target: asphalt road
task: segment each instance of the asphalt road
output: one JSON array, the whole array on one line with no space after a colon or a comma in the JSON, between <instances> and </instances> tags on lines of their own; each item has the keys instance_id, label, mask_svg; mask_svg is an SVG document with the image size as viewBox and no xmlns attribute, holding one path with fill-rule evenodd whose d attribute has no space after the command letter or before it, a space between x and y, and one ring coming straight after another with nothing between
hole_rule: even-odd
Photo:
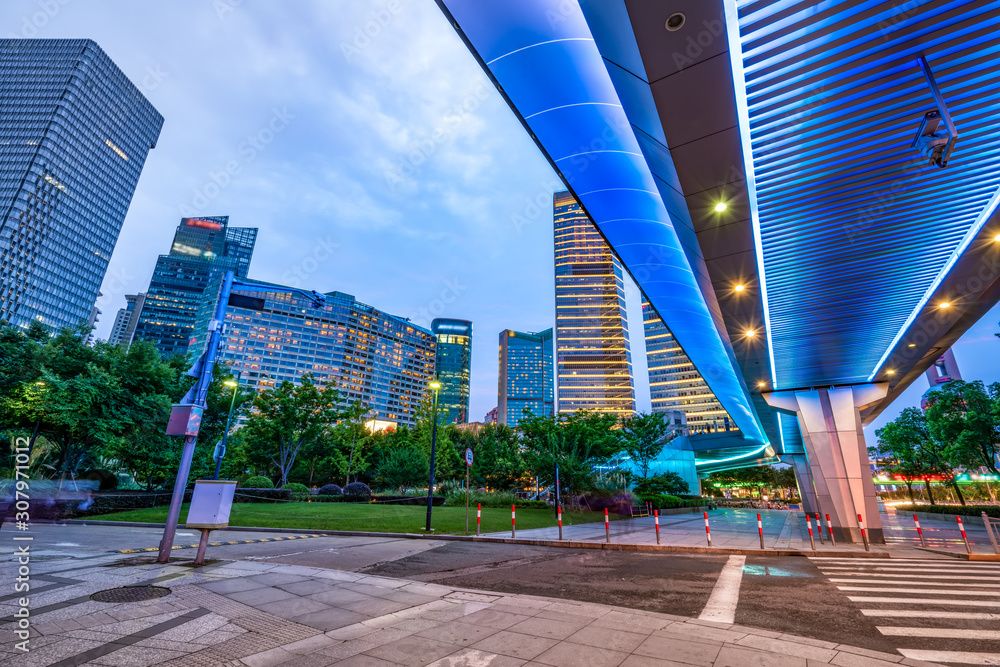
<instances>
[{"instance_id":1,"label":"asphalt road","mask_svg":"<svg viewBox=\"0 0 1000 667\"><path fill-rule=\"evenodd\" d=\"M897 649L975 652L1000 657L1000 565L949 560L925 561L850 559L846 561L746 556L733 620L738 624L897 654ZM692 617L702 614L730 556L612 551L372 537L318 537L306 539L209 547L209 559L243 559L355 571L461 587L587 601ZM114 550L155 546L159 539L158 529L109 526L69 526L33 526L33 554L69 562ZM212 540L269 538L280 534L218 531ZM177 542L196 541L196 533L184 530ZM193 558L194 549L175 550L174 557ZM10 554L0 554L1 571L10 566ZM906 597L903 603L879 598Z\"/></svg>"}]
</instances>

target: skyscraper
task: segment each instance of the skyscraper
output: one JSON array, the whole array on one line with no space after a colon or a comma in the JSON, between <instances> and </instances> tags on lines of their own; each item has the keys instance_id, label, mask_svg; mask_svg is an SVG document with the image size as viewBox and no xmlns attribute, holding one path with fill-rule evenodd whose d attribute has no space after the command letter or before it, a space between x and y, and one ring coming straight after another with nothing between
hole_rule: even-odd
<instances>
[{"instance_id":1,"label":"skyscraper","mask_svg":"<svg viewBox=\"0 0 1000 667\"><path fill-rule=\"evenodd\" d=\"M435 373L442 386L439 392L439 408L445 410L444 423L468 423L470 387L472 331L471 321L437 318L431 322L431 331L436 337L437 344L435 366Z\"/></svg>"},{"instance_id":2,"label":"skyscraper","mask_svg":"<svg viewBox=\"0 0 1000 667\"><path fill-rule=\"evenodd\" d=\"M90 40L34 39L0 39L0 320L21 326L36 320L55 327L83 322L89 318L149 149L154 148L164 119L97 44Z\"/></svg>"},{"instance_id":3,"label":"skyscraper","mask_svg":"<svg viewBox=\"0 0 1000 667\"><path fill-rule=\"evenodd\" d=\"M644 296L642 306L650 390L653 412L679 411L685 414L688 428L691 432L736 430L736 426L699 373L679 345L656 311Z\"/></svg>"},{"instance_id":4,"label":"skyscraper","mask_svg":"<svg viewBox=\"0 0 1000 667\"><path fill-rule=\"evenodd\" d=\"M559 192L554 196L557 409L561 414L586 409L621 415L634 414L635 406L622 266L597 229L569 192Z\"/></svg>"},{"instance_id":5,"label":"skyscraper","mask_svg":"<svg viewBox=\"0 0 1000 667\"><path fill-rule=\"evenodd\" d=\"M108 342L117 345L129 346L132 341L145 297L144 292L134 295L125 295L126 307L118 310Z\"/></svg>"},{"instance_id":6,"label":"skyscraper","mask_svg":"<svg viewBox=\"0 0 1000 667\"><path fill-rule=\"evenodd\" d=\"M255 244L257 228L229 228L228 216L183 218L177 228L169 253L158 257L135 331L134 340L151 340L164 357L186 353L203 293L206 287L223 272L232 269L238 277L246 277Z\"/></svg>"},{"instance_id":7,"label":"skyscraper","mask_svg":"<svg viewBox=\"0 0 1000 667\"><path fill-rule=\"evenodd\" d=\"M499 339L499 383L497 417L499 423L514 427L518 425L526 409L532 414L538 416L553 416L554 409L553 330L549 329L539 333L526 333L509 330L501 331Z\"/></svg>"},{"instance_id":8,"label":"skyscraper","mask_svg":"<svg viewBox=\"0 0 1000 667\"><path fill-rule=\"evenodd\" d=\"M232 371L240 371L244 382L255 389L274 386L286 380L296 382L306 373L312 373L319 384L336 387L345 402L359 401L371 410L367 418L386 424L415 425L415 414L420 402L428 393L435 366L435 336L428 330L359 302L352 295L329 291L324 307L314 309L305 298L275 284L275 292L241 292L237 287L233 294L263 299L262 311L230 305L226 313L226 332L218 361L231 364ZM207 324L212 315L221 280L216 280L205 290L193 336L192 357L202 351L207 338Z\"/></svg>"}]
</instances>

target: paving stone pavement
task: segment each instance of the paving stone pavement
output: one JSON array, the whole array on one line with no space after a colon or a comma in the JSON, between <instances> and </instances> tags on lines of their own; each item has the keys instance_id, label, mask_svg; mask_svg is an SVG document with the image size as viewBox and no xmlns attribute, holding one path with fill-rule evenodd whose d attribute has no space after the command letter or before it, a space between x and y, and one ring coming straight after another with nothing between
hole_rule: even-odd
<instances>
[{"instance_id":1,"label":"paving stone pavement","mask_svg":"<svg viewBox=\"0 0 1000 667\"><path fill-rule=\"evenodd\" d=\"M246 561L218 561L196 569L187 560L155 565L152 557L126 558L110 556L67 568L65 561L36 566L38 576L57 576L63 584L31 595L31 652L18 652L10 615L17 609L13 600L0 601L0 664L16 667L91 665L131 667L168 666L324 667L328 665L359 666L507 667L534 666L652 667L674 665L812 667L823 664L864 667L928 664L890 654L757 629L631 609L532 596L495 593L334 570ZM92 593L113 587L149 584L171 588L170 595L145 602L105 603L88 599Z\"/></svg>"}]
</instances>

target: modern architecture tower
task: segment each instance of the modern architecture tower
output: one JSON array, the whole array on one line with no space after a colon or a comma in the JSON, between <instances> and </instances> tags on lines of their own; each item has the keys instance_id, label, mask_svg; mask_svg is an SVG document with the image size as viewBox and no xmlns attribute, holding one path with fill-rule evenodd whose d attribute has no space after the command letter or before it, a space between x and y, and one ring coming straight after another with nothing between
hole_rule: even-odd
<instances>
[{"instance_id":1,"label":"modern architecture tower","mask_svg":"<svg viewBox=\"0 0 1000 667\"><path fill-rule=\"evenodd\" d=\"M142 308L145 297L144 292L134 295L125 295L126 307L118 311L108 342L112 344L128 347L132 341Z\"/></svg>"},{"instance_id":2,"label":"modern architecture tower","mask_svg":"<svg viewBox=\"0 0 1000 667\"><path fill-rule=\"evenodd\" d=\"M257 228L232 228L228 226L228 216L183 218L177 228L169 253L158 257L135 331L134 340L151 340L164 357L186 353L203 293L208 285L226 270L233 270L238 277L246 277L255 244Z\"/></svg>"},{"instance_id":3,"label":"modern architecture tower","mask_svg":"<svg viewBox=\"0 0 1000 667\"><path fill-rule=\"evenodd\" d=\"M97 44L90 40L34 39L0 39L0 320L23 327L32 320L56 327L88 321L148 152L155 146L164 119Z\"/></svg>"},{"instance_id":4,"label":"modern architecture tower","mask_svg":"<svg viewBox=\"0 0 1000 667\"><path fill-rule=\"evenodd\" d=\"M286 380L296 382L306 373L312 374L320 385L336 387L344 403L359 401L370 410L367 418L396 425L415 426L417 408L425 396L435 368L435 337L430 331L358 301L351 295L339 292L328 292L324 307L315 308L302 296L275 284L275 292L241 292L237 287L232 295L249 297L246 302L261 301L259 310L234 304L237 300L231 299L226 314L226 331L219 357L220 363L228 363L234 372L239 371L246 385L259 389L275 386ZM221 280L216 280L205 292L194 329L192 352L201 352L206 341L207 325L212 316Z\"/></svg>"},{"instance_id":5,"label":"modern architecture tower","mask_svg":"<svg viewBox=\"0 0 1000 667\"><path fill-rule=\"evenodd\" d=\"M590 219L569 192L557 192L554 196L556 340L557 408L559 413L570 413L585 409L622 415L635 413L635 404L622 266Z\"/></svg>"},{"instance_id":6,"label":"modern architecture tower","mask_svg":"<svg viewBox=\"0 0 1000 667\"><path fill-rule=\"evenodd\" d=\"M515 428L524 416L525 409L535 416L553 416L554 409L553 329L537 333L526 333L509 330L501 331L499 338L499 383L497 417L499 423Z\"/></svg>"},{"instance_id":7,"label":"modern architecture tower","mask_svg":"<svg viewBox=\"0 0 1000 667\"><path fill-rule=\"evenodd\" d=\"M468 422L471 366L472 322L464 320L436 318L431 322L431 330L437 341L435 370L437 378L442 384L438 399L439 408L446 412L444 419L445 423L458 424Z\"/></svg>"},{"instance_id":8,"label":"modern architecture tower","mask_svg":"<svg viewBox=\"0 0 1000 667\"><path fill-rule=\"evenodd\" d=\"M653 412L677 411L686 414L686 425L691 433L736 430L736 427L701 375L684 352L649 301L643 295L642 308L651 399Z\"/></svg>"}]
</instances>

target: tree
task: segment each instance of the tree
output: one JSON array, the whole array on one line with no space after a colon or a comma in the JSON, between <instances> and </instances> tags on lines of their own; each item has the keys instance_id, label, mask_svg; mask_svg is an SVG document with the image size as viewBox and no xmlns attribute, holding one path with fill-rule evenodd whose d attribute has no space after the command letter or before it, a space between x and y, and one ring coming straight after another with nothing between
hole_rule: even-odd
<instances>
[{"instance_id":1,"label":"tree","mask_svg":"<svg viewBox=\"0 0 1000 667\"><path fill-rule=\"evenodd\" d=\"M295 465L296 458L303 445L323 438L340 415L337 409L339 393L333 388L319 388L310 374L302 375L299 386L287 380L279 385L258 394L254 401L255 411L249 418L241 433L244 446L264 452L276 467L281 487L286 484L288 475Z\"/></svg>"},{"instance_id":2,"label":"tree","mask_svg":"<svg viewBox=\"0 0 1000 667\"><path fill-rule=\"evenodd\" d=\"M651 461L657 457L671 438L667 437L671 430L671 426L662 413L639 413L621 419L621 436L625 452L632 460L638 469L643 479L647 478Z\"/></svg>"},{"instance_id":3,"label":"tree","mask_svg":"<svg viewBox=\"0 0 1000 667\"><path fill-rule=\"evenodd\" d=\"M594 488L594 470L596 466L604 465L622 449L619 432L614 428L618 421L615 415L586 411L547 417L527 415L519 425L524 446L524 458L529 468L546 484L553 484L555 480L555 466L559 466L560 485L572 492L583 492Z\"/></svg>"},{"instance_id":4,"label":"tree","mask_svg":"<svg viewBox=\"0 0 1000 667\"><path fill-rule=\"evenodd\" d=\"M448 411L439 405L437 413L438 426L436 431L435 450L435 477L436 483L464 477L464 464L452 444L451 436L456 429L453 425L441 424ZM422 399L415 412L415 426L410 429L410 434L414 441L427 456L429 461L432 443L434 414L432 397L428 394Z\"/></svg>"},{"instance_id":5,"label":"tree","mask_svg":"<svg viewBox=\"0 0 1000 667\"><path fill-rule=\"evenodd\" d=\"M868 448L869 454L886 473L902 476L906 485L911 503L915 503L912 488L913 479L924 479L930 503L935 505L930 484L930 477L935 473L935 469L926 458L927 444L931 439L924 413L913 407L904 409L897 418L876 431L877 446Z\"/></svg>"},{"instance_id":6,"label":"tree","mask_svg":"<svg viewBox=\"0 0 1000 667\"><path fill-rule=\"evenodd\" d=\"M689 486L685 480L677 473L673 471L666 471L644 479L635 485L633 489L635 493L640 495L653 494L686 494L689 490Z\"/></svg>"},{"instance_id":7,"label":"tree","mask_svg":"<svg viewBox=\"0 0 1000 667\"><path fill-rule=\"evenodd\" d=\"M367 440L367 431L364 424L365 418L371 410L359 400L347 407L341 414L343 428L342 432L346 431L345 435L350 435L350 444L349 453L345 455L346 459L345 486L349 485L352 472L358 469L363 469L368 465L364 457L364 445ZM346 442L346 437L341 442ZM359 441L362 446L359 448Z\"/></svg>"},{"instance_id":8,"label":"tree","mask_svg":"<svg viewBox=\"0 0 1000 667\"><path fill-rule=\"evenodd\" d=\"M987 389L982 381L968 382L956 380L943 385L928 396L928 403L925 411L928 430L932 438L951 447L953 458L970 467L985 466L992 474L999 474L996 463L1000 440L1000 383L994 383Z\"/></svg>"},{"instance_id":9,"label":"tree","mask_svg":"<svg viewBox=\"0 0 1000 667\"><path fill-rule=\"evenodd\" d=\"M474 452L474 463L471 470L471 478L475 484L484 486L492 490L512 490L517 489L526 472L526 464L516 432L508 426L501 424L497 425L487 424L482 430L472 448Z\"/></svg>"},{"instance_id":10,"label":"tree","mask_svg":"<svg viewBox=\"0 0 1000 667\"><path fill-rule=\"evenodd\" d=\"M419 485L426 482L429 477L429 459L421 449L412 445L405 445L390 448L387 454L382 460L377 468L376 479L382 485L389 488L397 488L402 492L405 488Z\"/></svg>"}]
</instances>

